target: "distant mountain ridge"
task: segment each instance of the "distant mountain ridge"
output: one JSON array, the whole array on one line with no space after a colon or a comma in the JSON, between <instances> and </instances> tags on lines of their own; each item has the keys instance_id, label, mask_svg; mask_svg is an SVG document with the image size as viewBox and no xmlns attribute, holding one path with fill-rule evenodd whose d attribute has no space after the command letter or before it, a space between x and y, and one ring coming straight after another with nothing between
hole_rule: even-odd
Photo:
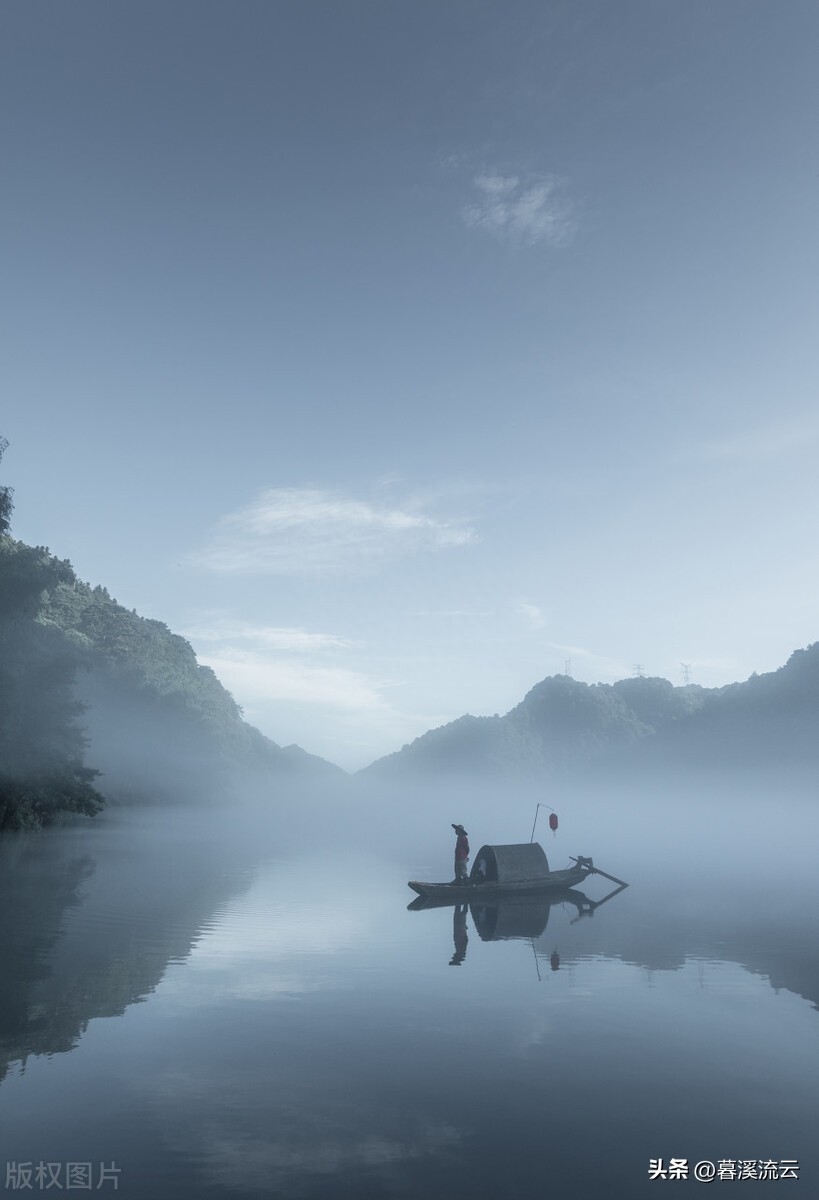
<instances>
[{"instance_id":1,"label":"distant mountain ridge","mask_svg":"<svg viewBox=\"0 0 819 1200\"><path fill-rule=\"evenodd\" d=\"M661 766L729 767L774 765L778 762L819 767L819 642L793 653L786 664L774 672L712 690L694 685L676 687L662 678L628 678L612 684L586 684L561 675L548 677L533 687L519 704L503 716L487 717L463 716L444 726L429 731L404 748L371 764L361 774L385 779L442 774L536 775L577 770L630 770Z\"/></svg>"}]
</instances>

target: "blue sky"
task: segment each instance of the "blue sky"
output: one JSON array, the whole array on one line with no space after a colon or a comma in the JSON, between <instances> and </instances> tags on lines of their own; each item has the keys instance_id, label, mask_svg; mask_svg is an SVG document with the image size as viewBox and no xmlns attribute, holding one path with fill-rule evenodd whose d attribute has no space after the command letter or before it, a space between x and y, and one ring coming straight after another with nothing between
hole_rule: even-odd
<instances>
[{"instance_id":1,"label":"blue sky","mask_svg":"<svg viewBox=\"0 0 819 1200\"><path fill-rule=\"evenodd\" d=\"M543 676L565 670L588 683L644 672L716 686L773 668L819 636L817 330L819 166L816 5L752 0L654 0L306 2L27 3L4 5L0 43L3 271L0 430L9 440L3 478L16 488L15 536L49 547L127 606L185 633L264 733L356 768L460 713L503 713Z\"/></svg>"}]
</instances>

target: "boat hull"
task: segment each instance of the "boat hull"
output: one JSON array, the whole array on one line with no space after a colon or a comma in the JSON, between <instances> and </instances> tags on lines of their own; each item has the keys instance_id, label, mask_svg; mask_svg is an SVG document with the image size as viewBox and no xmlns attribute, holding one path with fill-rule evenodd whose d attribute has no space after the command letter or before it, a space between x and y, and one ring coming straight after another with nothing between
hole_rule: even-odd
<instances>
[{"instance_id":1,"label":"boat hull","mask_svg":"<svg viewBox=\"0 0 819 1200\"><path fill-rule=\"evenodd\" d=\"M550 872L541 878L523 881L493 882L460 884L409 881L408 886L420 896L426 899L448 902L467 901L471 903L483 903L501 897L560 892L573 887L595 871L579 865L566 870Z\"/></svg>"}]
</instances>

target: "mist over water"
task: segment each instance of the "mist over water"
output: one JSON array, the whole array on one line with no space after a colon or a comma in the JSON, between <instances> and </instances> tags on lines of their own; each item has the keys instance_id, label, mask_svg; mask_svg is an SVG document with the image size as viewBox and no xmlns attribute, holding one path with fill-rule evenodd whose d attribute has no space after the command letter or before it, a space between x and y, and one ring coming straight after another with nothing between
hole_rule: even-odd
<instances>
[{"instance_id":1,"label":"mist over water","mask_svg":"<svg viewBox=\"0 0 819 1200\"><path fill-rule=\"evenodd\" d=\"M643 790L487 788L465 780L455 786L302 788L282 801L249 789L231 806L117 809L89 823L6 840L1 844L3 906L0 1047L7 1070L0 1091L0 1161L117 1163L120 1196L486 1196L572 1186L582 1195L653 1196L662 1182L648 1180L649 1158L799 1160L803 1189L819 1169L813 1145L819 988L814 940L817 887L810 859L817 832L810 796L737 780ZM536 833L555 869L582 853L631 885L589 916L569 901L486 915L453 907L408 913L407 878L451 879L454 820L467 826L474 855L481 844L528 841L538 799L559 811L559 830L553 837L542 809ZM596 876L583 884L590 900L604 898L613 885ZM755 1180L756 1190L784 1188L785 1181Z\"/></svg>"},{"instance_id":2,"label":"mist over water","mask_svg":"<svg viewBox=\"0 0 819 1200\"><path fill-rule=\"evenodd\" d=\"M120 3L5 4L0 49L3 132L3 272L15 295L4 311L0 497L0 1183L8 1193L87 1191L129 1200L655 1200L696 1189L695 1164L712 1164L715 1195L819 1196L819 958L817 954L819 726L816 348L816 52L819 6L808 1L465 3ZM466 827L472 849L529 842L538 803L537 837L555 871L584 855L627 887L594 873L566 894L419 906L407 882L452 880L455 822Z\"/></svg>"}]
</instances>

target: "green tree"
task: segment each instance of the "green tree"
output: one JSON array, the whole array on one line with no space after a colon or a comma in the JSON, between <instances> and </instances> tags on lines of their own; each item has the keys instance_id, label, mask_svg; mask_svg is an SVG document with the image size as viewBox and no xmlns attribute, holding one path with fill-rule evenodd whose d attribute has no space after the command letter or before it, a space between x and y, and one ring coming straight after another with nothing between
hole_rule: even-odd
<instances>
[{"instance_id":1,"label":"green tree","mask_svg":"<svg viewBox=\"0 0 819 1200\"><path fill-rule=\"evenodd\" d=\"M0 487L0 829L17 829L50 823L58 811L74 811L93 816L104 802L91 783L98 773L84 764L85 742L79 721L82 709L73 696L74 677L79 663L78 650L58 627L38 619L45 592L76 580L70 563L58 561L43 547L32 548L13 540L7 532L11 508L11 489ZM6 447L5 439L0 439L0 454Z\"/></svg>"},{"instance_id":2,"label":"green tree","mask_svg":"<svg viewBox=\"0 0 819 1200\"><path fill-rule=\"evenodd\" d=\"M13 509L13 489L7 486L0 485L0 535L4 534L9 530L11 514ZM4 437L0 436L0 460L2 460L3 455L8 446L8 441Z\"/></svg>"}]
</instances>

